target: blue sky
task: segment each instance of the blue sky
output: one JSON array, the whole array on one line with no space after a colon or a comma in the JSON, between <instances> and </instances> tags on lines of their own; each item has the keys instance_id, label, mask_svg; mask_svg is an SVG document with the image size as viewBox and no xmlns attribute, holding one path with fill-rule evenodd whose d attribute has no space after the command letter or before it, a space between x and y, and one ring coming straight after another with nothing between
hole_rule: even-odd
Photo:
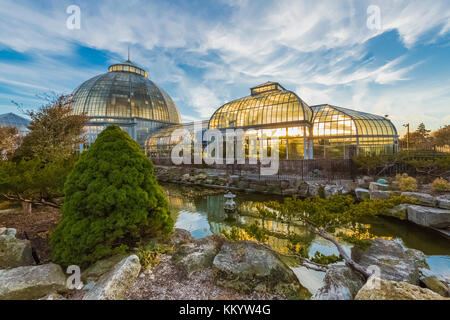
<instances>
[{"instance_id":1,"label":"blue sky","mask_svg":"<svg viewBox=\"0 0 450 320\"><path fill-rule=\"evenodd\" d=\"M100 1L34 1L0 0L0 113L19 112L10 100L22 103L26 109L39 107L43 102L38 96L46 92L69 93L83 82L98 74L106 72L109 65L127 59L127 46L131 46L131 60L148 70L150 78L166 90L178 105L184 121L206 119L223 103L249 94L249 88L266 81L278 81L285 87L294 91L310 105L326 103L389 116L402 133L402 124L409 122L415 128L421 121L434 130L450 122L450 4L448 0L382 0L354 0L282 1L247 0L123 1L116 0ZM72 31L65 26L69 14L65 11L69 5L78 5L81 10L81 29ZM380 28L367 28L367 22L374 14L367 11L370 4L380 8Z\"/></svg>"}]
</instances>

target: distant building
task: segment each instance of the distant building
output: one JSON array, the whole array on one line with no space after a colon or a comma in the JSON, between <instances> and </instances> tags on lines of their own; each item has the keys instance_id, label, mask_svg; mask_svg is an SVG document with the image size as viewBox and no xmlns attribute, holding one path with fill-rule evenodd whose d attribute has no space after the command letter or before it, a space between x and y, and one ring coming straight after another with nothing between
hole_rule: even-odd
<instances>
[{"instance_id":1,"label":"distant building","mask_svg":"<svg viewBox=\"0 0 450 320\"><path fill-rule=\"evenodd\" d=\"M27 119L19 116L13 113L7 113L5 114L1 114L0 117L0 126L11 126L17 128L19 132L25 135L29 132L28 127L31 121Z\"/></svg>"}]
</instances>

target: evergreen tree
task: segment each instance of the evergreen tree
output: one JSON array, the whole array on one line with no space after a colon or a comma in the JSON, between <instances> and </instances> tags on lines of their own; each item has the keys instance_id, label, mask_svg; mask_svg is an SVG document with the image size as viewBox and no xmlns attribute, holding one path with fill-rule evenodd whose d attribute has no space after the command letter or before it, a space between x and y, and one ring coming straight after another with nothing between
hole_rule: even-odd
<instances>
[{"instance_id":1,"label":"evergreen tree","mask_svg":"<svg viewBox=\"0 0 450 320\"><path fill-rule=\"evenodd\" d=\"M75 264L84 266L108 256L125 252L140 240L150 236L166 235L173 230L173 221L170 216L167 200L154 175L152 162L142 152L139 145L117 126L110 126L102 132L88 150L84 152L66 181L65 188L66 197L62 210L62 220L52 234L51 238L52 254L54 261L63 265Z\"/></svg>"}]
</instances>

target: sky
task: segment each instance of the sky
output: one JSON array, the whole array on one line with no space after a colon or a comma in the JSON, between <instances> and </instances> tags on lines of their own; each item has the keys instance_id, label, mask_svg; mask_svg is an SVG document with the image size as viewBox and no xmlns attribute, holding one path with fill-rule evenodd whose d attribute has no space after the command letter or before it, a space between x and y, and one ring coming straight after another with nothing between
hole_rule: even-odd
<instances>
[{"instance_id":1,"label":"sky","mask_svg":"<svg viewBox=\"0 0 450 320\"><path fill-rule=\"evenodd\" d=\"M117 0L76 1L54 0L42 1L0 0L0 113L20 112L12 101L22 104L25 109L35 109L46 102L41 98L45 93L68 94L86 80L106 72L109 65L126 60L129 46L132 61L146 69L151 79L169 93L178 107L184 122L209 118L215 110L226 102L248 95L252 87L267 81L275 81L295 92L309 105L328 104L389 116L400 133L404 133L404 124L410 123L413 130L423 121L428 128L435 130L450 123L450 0L293 0L289 1L241 0L129 1ZM81 9L77 20L69 7L74 5Z\"/></svg>"}]
</instances>

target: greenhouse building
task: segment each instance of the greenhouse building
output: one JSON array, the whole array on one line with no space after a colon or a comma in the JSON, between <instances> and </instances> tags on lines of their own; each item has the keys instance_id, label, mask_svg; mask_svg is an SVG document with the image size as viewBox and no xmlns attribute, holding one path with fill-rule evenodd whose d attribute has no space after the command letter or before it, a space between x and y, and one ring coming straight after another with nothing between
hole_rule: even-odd
<instances>
[{"instance_id":1,"label":"greenhouse building","mask_svg":"<svg viewBox=\"0 0 450 320\"><path fill-rule=\"evenodd\" d=\"M358 154L375 153L394 153L398 151L398 134L396 128L388 118L380 116L329 105L310 106L293 92L286 89L277 82L267 82L251 89L251 95L227 103L217 109L210 119L202 123L202 134L206 128L224 131L231 129L242 129L249 133L244 142L247 159L249 146L249 136L254 133L260 138L264 135L269 139L276 136L279 140L279 159L284 160L325 159L349 159ZM180 140L175 141L170 138L171 133L180 128L188 130L193 138L194 124L172 126L164 129L147 140L146 147L149 155L154 158L170 157L170 151ZM267 143L262 145L267 147Z\"/></svg>"},{"instance_id":2,"label":"greenhouse building","mask_svg":"<svg viewBox=\"0 0 450 320\"><path fill-rule=\"evenodd\" d=\"M398 134L396 129L390 120L385 117L380 116L330 105L311 106L314 114L313 119L314 158L341 158L348 159L358 154L375 153L394 153L398 151Z\"/></svg>"},{"instance_id":3,"label":"greenhouse building","mask_svg":"<svg viewBox=\"0 0 450 320\"><path fill-rule=\"evenodd\" d=\"M267 82L251 88L248 96L226 103L217 109L208 121L182 124L177 106L165 91L148 78L147 71L128 60L109 67L109 72L94 77L81 84L73 93L73 109L75 114L85 113L90 119L86 129L89 145L106 126L115 124L119 126L138 142L151 158L170 158L172 148L180 142L180 136L172 138L172 133L179 129L185 130L186 135L197 141L201 140L202 146L206 146L203 135L207 129L224 132L231 130L245 132L245 138L239 141L239 147L245 150L245 159L250 158L249 153L250 146L257 139L263 143L256 143L259 155L263 152L271 153L271 142L278 138L279 160L338 159L349 159L356 155L369 152L380 153L392 153L398 150L398 133L389 118L329 105L310 106L295 93L286 89L278 82ZM237 150L238 142L236 137L233 149ZM192 142L192 151L198 152ZM224 148L231 146L227 143Z\"/></svg>"}]
</instances>

